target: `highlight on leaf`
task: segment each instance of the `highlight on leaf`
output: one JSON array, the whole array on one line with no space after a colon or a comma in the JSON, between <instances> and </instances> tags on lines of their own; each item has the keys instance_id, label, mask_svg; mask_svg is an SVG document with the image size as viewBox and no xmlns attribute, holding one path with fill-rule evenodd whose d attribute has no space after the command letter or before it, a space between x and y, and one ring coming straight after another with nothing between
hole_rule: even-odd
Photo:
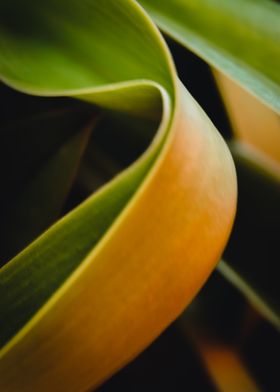
<instances>
[{"instance_id":1,"label":"highlight on leaf","mask_svg":"<svg viewBox=\"0 0 280 392\"><path fill-rule=\"evenodd\" d=\"M27 222L37 191L47 218L39 230L35 227L19 246L15 245L16 253L43 230L38 237L3 266L0 271L0 389L7 391L67 390L78 391L96 387L131 360L154 340L190 303L217 264L229 237L236 209L236 180L234 164L227 146L209 119L179 80L170 52L159 30L143 8L134 0L108 0L80 2L76 0L48 0L41 2L7 0L0 2L0 78L8 86L25 94L41 97L67 97L87 103L87 111L82 120L71 111L64 121L64 113L58 112L58 119L47 117L43 122L51 128L53 120L62 138L43 163L34 174L24 185L25 190L16 196L9 237L14 245L13 234L18 236L17 218L23 210ZM147 140L152 139L147 149L129 166L47 229L59 210L78 167L96 120L96 111L101 117L120 116L129 124L131 135L142 134ZM166 2L160 14L156 2L142 1L161 28L174 35L172 20L176 2ZM275 86L265 98L268 104L276 108L275 97L278 90ZM47 203L40 195L49 195L49 187L55 187L55 204ZM261 87L254 88L254 73L247 86L257 95ZM247 63L244 73L251 72L250 58ZM15 125L20 133L24 121ZM32 124L35 133L39 117ZM270 81L261 85L269 89ZM225 66L220 56L219 67Z\"/></svg>"}]
</instances>

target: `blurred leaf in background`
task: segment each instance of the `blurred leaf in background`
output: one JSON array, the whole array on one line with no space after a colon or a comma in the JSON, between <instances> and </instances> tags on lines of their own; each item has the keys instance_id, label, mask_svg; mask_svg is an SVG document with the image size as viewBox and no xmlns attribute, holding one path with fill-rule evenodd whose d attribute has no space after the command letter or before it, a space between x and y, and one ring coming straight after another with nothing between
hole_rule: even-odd
<instances>
[{"instance_id":1,"label":"blurred leaf in background","mask_svg":"<svg viewBox=\"0 0 280 392\"><path fill-rule=\"evenodd\" d=\"M144 218L149 202L144 203L142 225L132 224L126 239L136 229L143 230L134 247L140 255L147 238L155 236L153 227L167 225L166 235L154 242L154 250L127 274L121 260L132 258L126 245L116 247L105 257L118 260L117 267L104 268L108 288L119 277L122 284L110 291L103 307L114 304L102 323L102 308L92 317L91 328L88 323L95 297L102 296L103 284L84 273L86 255L106 236L110 226L137 192L157 161L161 162L173 128L178 96L172 60L153 23L163 31L180 79L203 109L226 140L235 161L238 185L238 209L232 233L220 263L200 293L182 315L140 356L97 390L103 391L160 390L247 391L280 391L277 357L280 347L278 260L280 169L280 75L280 8L276 1L260 0L139 1L154 21L149 20L134 1L91 1L81 6L74 0L57 4L52 0L37 4L27 1L24 7L17 1L2 1L0 5L0 76L23 94L1 84L0 95L4 105L0 108L1 156L1 206L2 230L1 263L5 263L58 219L58 223L8 264L0 276L2 340L7 342L16 331L21 331L2 349L2 383L6 391L28 390L83 390L102 381L131 358L149 342L173 320L164 315L169 303L175 306L176 291L167 292L172 274L159 263L156 268L150 266L158 248L185 240L185 246L169 260L188 259L188 229L178 235L175 220L183 220L192 207L177 203L169 210L174 195L172 183L158 194L167 198L161 209L170 217L165 221L151 214ZM197 179L203 176L206 168L209 177L218 177L205 161L211 150L205 132L205 142L209 147L197 162ZM75 311L62 319L55 310L55 301L64 296ZM74 285L76 267L84 274L84 285L96 286L85 294L82 304L76 299L84 289L82 285ZM201 124L193 114L192 101L188 98L185 104L189 108L184 126L189 130ZM100 344L100 361L93 366L95 359L88 354L92 334L96 338L96 348ZM135 311L134 299L157 273L158 277L142 295L143 307ZM36 355L41 359L18 373L15 364ZM33 335L29 328L39 320L43 306L49 315ZM224 178L216 187L218 199L226 187ZM86 203L82 202L106 182L110 183ZM194 247L198 233L203 235L205 226L201 225L190 242ZM196 151L196 139L189 136L190 151ZM162 96L155 91L159 84L170 97ZM202 236L195 252L205 252ZM83 369L73 364L77 358L83 358ZM159 292L163 307L153 309L152 304L159 303ZM141 283L132 285L136 270ZM188 175L185 181L201 184ZM4 357L11 347L11 362ZM58 366L57 358L70 358ZM115 354L117 359L114 366L108 364ZM48 328L57 318L56 330ZM69 218L60 219L75 207ZM94 260L98 278L98 256ZM146 199L157 198L152 191ZM33 96L28 93L39 95L55 95L51 97ZM121 292L131 283L133 289ZM204 131L208 129L207 121L203 121ZM161 131L156 134L162 116ZM164 177L156 185L160 190ZM168 259L168 247L162 260ZM186 291L192 280L185 281ZM48 335L53 343L45 343ZM68 98L73 96L87 103ZM123 234L118 243L125 243ZM69 276L71 285L64 285ZM155 225L144 224L150 219ZM189 154L187 149L182 164ZM88 319L82 315L85 308Z\"/></svg>"}]
</instances>

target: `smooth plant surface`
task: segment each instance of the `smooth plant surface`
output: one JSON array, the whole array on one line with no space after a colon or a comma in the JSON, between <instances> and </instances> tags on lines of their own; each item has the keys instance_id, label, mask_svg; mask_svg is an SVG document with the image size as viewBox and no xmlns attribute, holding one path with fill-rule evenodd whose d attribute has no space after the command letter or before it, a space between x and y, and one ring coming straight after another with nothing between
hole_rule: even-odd
<instances>
[{"instance_id":1,"label":"smooth plant surface","mask_svg":"<svg viewBox=\"0 0 280 392\"><path fill-rule=\"evenodd\" d=\"M131 360L154 340L191 302L217 264L229 238L235 215L237 193L235 169L228 147L212 123L178 78L171 54L157 26L243 86L275 111L279 111L279 26L277 22L278 6L270 1L225 1L222 7L219 1L207 0L185 2L176 0L160 1L106 0L81 2L77 0L13 1L1 0L0 5L0 78L8 86L25 94L48 98L69 98L82 103L61 111L30 118L4 127L3 133L20 137L18 129L27 134L22 155L21 179L24 191L12 195L15 207L7 211L5 217L7 221L5 257L14 256L0 269L0 389L7 391L81 391L96 387ZM114 130L114 116L120 117L129 130L131 139L144 137L151 142L145 151L129 166L68 213L58 218L91 136L98 127L105 130L106 118L111 118L107 125ZM278 306L264 291L264 314L273 303L268 318L278 325ZM42 151L36 153L31 146L43 124L44 129L49 129ZM234 280L227 264L220 264L220 270ZM241 267L241 275L251 283L249 270ZM18 189L12 180L7 185ZM257 280L256 290L262 286Z\"/></svg>"}]
</instances>

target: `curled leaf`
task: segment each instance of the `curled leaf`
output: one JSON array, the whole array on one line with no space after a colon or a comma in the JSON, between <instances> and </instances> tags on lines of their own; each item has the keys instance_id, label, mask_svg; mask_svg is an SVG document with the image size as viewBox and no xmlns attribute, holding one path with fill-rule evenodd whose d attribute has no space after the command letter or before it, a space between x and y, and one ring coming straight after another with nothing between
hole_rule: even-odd
<instances>
[{"instance_id":1,"label":"curled leaf","mask_svg":"<svg viewBox=\"0 0 280 392\"><path fill-rule=\"evenodd\" d=\"M235 211L236 199L236 183L234 166L226 145L210 121L178 80L170 54L158 30L137 2L108 0L81 2L74 0L35 2L27 1L23 4L14 0L0 4L0 14L9 17L9 12L17 6L18 12L25 16L23 23L16 23L11 17L9 25L0 26L0 73L4 81L13 87L32 94L55 96L70 96L97 104L102 108L125 112L158 123L158 131L149 148L137 161L53 226L3 268L0 273L0 306L1 320L0 387L6 391L57 391L63 389L69 391L85 390L98 385L142 350L171 323L191 300L205 281L217 262L229 235Z\"/></svg>"}]
</instances>

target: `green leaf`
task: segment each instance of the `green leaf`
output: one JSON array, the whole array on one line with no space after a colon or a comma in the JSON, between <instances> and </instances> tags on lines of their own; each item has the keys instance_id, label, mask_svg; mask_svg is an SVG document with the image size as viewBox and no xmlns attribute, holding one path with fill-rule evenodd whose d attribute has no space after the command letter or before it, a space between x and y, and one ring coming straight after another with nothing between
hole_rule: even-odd
<instances>
[{"instance_id":1,"label":"green leaf","mask_svg":"<svg viewBox=\"0 0 280 392\"><path fill-rule=\"evenodd\" d=\"M90 134L90 124L74 133L75 127L87 121L88 114L78 112L73 110L60 111L49 114L40 115L24 121L14 123L2 131L2 146L1 167L7 172L3 174L3 188L2 199L7 198L1 202L5 208L2 213L3 243L1 250L1 259L6 261L20 251L40 234L57 219L73 180ZM66 139L61 143L62 138Z\"/></svg>"},{"instance_id":2,"label":"green leaf","mask_svg":"<svg viewBox=\"0 0 280 392\"><path fill-rule=\"evenodd\" d=\"M206 61L233 79L276 111L280 113L280 26L279 22L280 16L280 6L275 2L268 0L198 0L190 0L186 1L178 0L141 0L140 2L150 14L162 30L196 53Z\"/></svg>"},{"instance_id":3,"label":"green leaf","mask_svg":"<svg viewBox=\"0 0 280 392\"><path fill-rule=\"evenodd\" d=\"M261 155L244 143L236 142L230 145L237 169L239 194L238 210L232 234L224 256L224 261L219 264L218 268L221 273L245 295L259 310L267 318L280 330L279 284L278 263L277 257L279 241L280 209L279 205L280 193L280 177L278 168L274 171L268 166L262 163Z\"/></svg>"},{"instance_id":4,"label":"green leaf","mask_svg":"<svg viewBox=\"0 0 280 392\"><path fill-rule=\"evenodd\" d=\"M142 131L158 130L148 149L132 165L54 225L0 270L0 308L1 320L0 385L5 391L55 389L62 383L65 390L85 390L97 385L143 349L171 323L190 301L210 274L228 238L235 212L236 198L236 183L234 166L225 144L209 120L179 81L169 52L158 30L136 2L128 0L106 0L81 2L77 0L50 0L41 2L9 0L0 2L0 74L3 81L13 87L30 94L46 96L71 96L100 106L106 115L108 108L151 124Z\"/></svg>"},{"instance_id":5,"label":"green leaf","mask_svg":"<svg viewBox=\"0 0 280 392\"><path fill-rule=\"evenodd\" d=\"M120 22L115 15L122 15L121 4L112 3L109 8L100 3L92 2L88 9L96 22L87 19L85 10L72 1L72 6L50 1L46 4L35 4L28 2L24 5L19 4L19 13L25 13L26 19L22 25L9 14L13 12L12 2L1 2L1 14L5 21L1 28L0 44L1 48L0 71L3 80L18 88L42 95L73 95L91 102L98 103L106 108L113 108L135 114L151 112L153 117L159 117L161 109L160 94L149 82L137 82L138 78L158 81L172 92L167 61L155 39L148 45L142 37L143 18L136 13L136 20L140 18L139 28L134 28L135 20L130 20L129 15L121 16L126 29L120 29L112 34L107 31L107 24L112 18L115 25L119 26ZM2 271L1 288L1 315L6 321L1 330L2 344L6 342L43 304L85 257L101 238L135 191L158 154L162 140L158 140L136 166L120 176L55 226L30 248L18 256ZM146 55L153 59L156 65L156 55L161 59L159 72L147 63ZM110 86L115 82L121 83L124 78L137 80L134 84ZM126 46L135 40L138 44L137 53L126 50ZM52 30L46 22L45 18L52 20ZM107 67L112 61L118 64L118 67ZM107 89L98 89L101 84L110 85ZM131 41L124 40L125 35L130 35ZM20 303L15 299L24 294ZM106 52L110 53L109 58L103 52L107 46ZM61 39L66 50L61 50ZM125 58L126 67L120 67ZM79 246L73 245L79 237ZM114 50L117 41L119 50ZM23 269L22 258L26 261ZM54 252L58 256L52 259ZM32 28L37 33L35 37ZM22 51L24 41L24 56ZM87 91L86 86L92 86ZM66 247L68 252L62 252ZM43 285L37 283L44 281ZM42 40L46 45L41 45ZM103 78L104 69L106 73Z\"/></svg>"}]
</instances>

